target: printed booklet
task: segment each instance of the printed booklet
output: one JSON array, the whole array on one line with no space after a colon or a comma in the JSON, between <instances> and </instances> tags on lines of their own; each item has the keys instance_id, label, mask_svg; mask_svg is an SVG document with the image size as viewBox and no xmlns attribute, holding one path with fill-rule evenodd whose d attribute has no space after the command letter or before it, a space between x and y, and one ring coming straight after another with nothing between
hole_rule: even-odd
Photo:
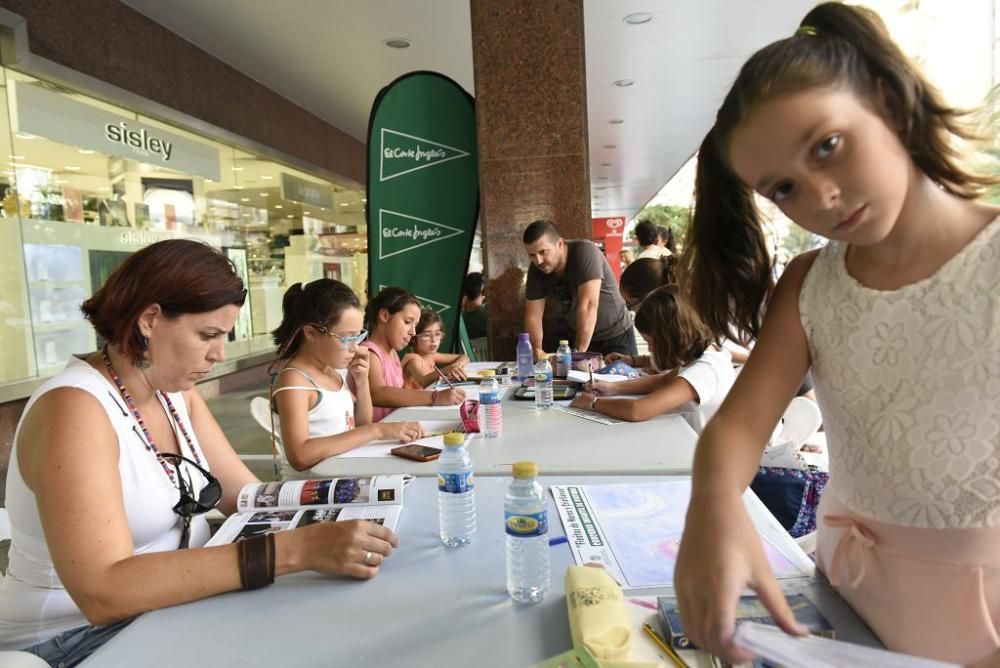
<instances>
[{"instance_id":1,"label":"printed booklet","mask_svg":"<svg viewBox=\"0 0 1000 668\"><path fill-rule=\"evenodd\" d=\"M383 475L366 478L348 478L313 480L289 480L245 485L238 494L236 512L226 520L206 545L211 546L229 543L248 537L301 527L316 523L361 519L371 521L395 530L402 510L403 489L413 478L407 475Z\"/></svg>"}]
</instances>

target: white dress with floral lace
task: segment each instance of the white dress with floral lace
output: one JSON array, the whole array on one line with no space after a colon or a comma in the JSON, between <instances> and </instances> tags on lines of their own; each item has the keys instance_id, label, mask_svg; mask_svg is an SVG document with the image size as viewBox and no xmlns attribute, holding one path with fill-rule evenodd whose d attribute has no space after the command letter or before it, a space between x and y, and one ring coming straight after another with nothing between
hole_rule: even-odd
<instances>
[{"instance_id":1,"label":"white dress with floral lace","mask_svg":"<svg viewBox=\"0 0 1000 668\"><path fill-rule=\"evenodd\" d=\"M845 244L831 243L818 254L805 280L799 302L802 323L809 343L816 393L823 413L829 451L831 478L826 491L857 514L888 523L920 528L979 528L1000 526L1000 217L929 278L890 292L865 288L845 271Z\"/></svg>"}]
</instances>

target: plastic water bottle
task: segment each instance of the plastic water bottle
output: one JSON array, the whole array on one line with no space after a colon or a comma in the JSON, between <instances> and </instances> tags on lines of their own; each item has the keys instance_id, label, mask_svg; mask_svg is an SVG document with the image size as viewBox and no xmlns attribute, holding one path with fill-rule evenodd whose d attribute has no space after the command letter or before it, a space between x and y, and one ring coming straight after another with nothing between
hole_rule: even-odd
<instances>
[{"instance_id":1,"label":"plastic water bottle","mask_svg":"<svg viewBox=\"0 0 1000 668\"><path fill-rule=\"evenodd\" d=\"M534 369L535 389L535 407L539 410L546 410L551 408L553 404L553 371L548 359L549 355L543 354L535 365Z\"/></svg>"},{"instance_id":2,"label":"plastic water bottle","mask_svg":"<svg viewBox=\"0 0 1000 668\"><path fill-rule=\"evenodd\" d=\"M485 438L496 438L502 435L502 409L499 385L496 380L494 371L487 370L481 372L483 379L479 387L480 417L480 431Z\"/></svg>"},{"instance_id":3,"label":"plastic water bottle","mask_svg":"<svg viewBox=\"0 0 1000 668\"><path fill-rule=\"evenodd\" d=\"M528 378L532 377L533 373L534 356L529 334L527 333L520 333L516 348L516 356L517 376L521 382Z\"/></svg>"},{"instance_id":4,"label":"plastic water bottle","mask_svg":"<svg viewBox=\"0 0 1000 668\"><path fill-rule=\"evenodd\" d=\"M572 366L572 353L568 340L560 340L555 356L554 373L555 377L560 378L566 378Z\"/></svg>"},{"instance_id":5,"label":"plastic water bottle","mask_svg":"<svg viewBox=\"0 0 1000 668\"><path fill-rule=\"evenodd\" d=\"M476 513L474 489L475 485L471 458L465 445L465 435L460 432L452 432L444 435L445 448L438 461L438 489L440 538L446 547L461 547L471 543L476 533Z\"/></svg>"},{"instance_id":6,"label":"plastic water bottle","mask_svg":"<svg viewBox=\"0 0 1000 668\"><path fill-rule=\"evenodd\" d=\"M513 464L513 478L505 499L506 561L507 590L514 601L522 603L538 602L544 597L550 587L550 570L548 537L547 507L542 486L537 482L538 468L535 462L524 461Z\"/></svg>"}]
</instances>

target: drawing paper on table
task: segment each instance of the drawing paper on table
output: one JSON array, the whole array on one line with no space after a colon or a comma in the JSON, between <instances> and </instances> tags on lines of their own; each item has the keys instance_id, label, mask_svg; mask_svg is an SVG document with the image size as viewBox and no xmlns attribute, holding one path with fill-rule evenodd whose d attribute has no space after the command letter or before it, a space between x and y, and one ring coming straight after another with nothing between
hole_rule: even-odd
<instances>
[{"instance_id":1,"label":"drawing paper on table","mask_svg":"<svg viewBox=\"0 0 1000 668\"><path fill-rule=\"evenodd\" d=\"M412 443L443 449L443 432L452 431L462 431L461 423L452 421L420 421L425 433L436 435L416 440ZM402 444L397 440L378 440L352 449L335 456L339 458L374 457L392 457L390 450ZM470 437L467 433L466 438Z\"/></svg>"},{"instance_id":2,"label":"drawing paper on table","mask_svg":"<svg viewBox=\"0 0 1000 668\"><path fill-rule=\"evenodd\" d=\"M591 374L587 372L573 369L566 375L568 380L584 383L591 381ZM617 382L627 380L626 376L618 374L610 374L592 373L593 380L600 381Z\"/></svg>"},{"instance_id":3,"label":"drawing paper on table","mask_svg":"<svg viewBox=\"0 0 1000 668\"><path fill-rule=\"evenodd\" d=\"M676 477L656 482L620 484L560 485L550 487L576 563L599 562L625 588L672 586L674 568L690 495L690 477ZM744 496L745 506L760 535L776 578L798 577L812 573L813 564L756 497L749 491Z\"/></svg>"}]
</instances>

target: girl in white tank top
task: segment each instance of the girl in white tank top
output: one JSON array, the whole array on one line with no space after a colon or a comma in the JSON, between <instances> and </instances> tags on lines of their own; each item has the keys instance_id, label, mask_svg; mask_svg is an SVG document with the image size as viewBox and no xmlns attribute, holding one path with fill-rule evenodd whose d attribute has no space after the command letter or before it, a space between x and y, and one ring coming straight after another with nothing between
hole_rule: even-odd
<instances>
[{"instance_id":1,"label":"girl in white tank top","mask_svg":"<svg viewBox=\"0 0 1000 668\"><path fill-rule=\"evenodd\" d=\"M320 279L305 286L294 284L283 297L283 321L272 334L279 351L271 370L278 368L272 379L271 407L279 417L281 437L288 463L296 470L303 471L326 459L375 440L392 440L406 443L422 436L421 424L413 422L387 422L373 423L371 395L368 384L368 349L358 345L366 336L358 298L347 285L331 279ZM349 375L354 381L355 394L351 392L347 382Z\"/></svg>"}]
</instances>

